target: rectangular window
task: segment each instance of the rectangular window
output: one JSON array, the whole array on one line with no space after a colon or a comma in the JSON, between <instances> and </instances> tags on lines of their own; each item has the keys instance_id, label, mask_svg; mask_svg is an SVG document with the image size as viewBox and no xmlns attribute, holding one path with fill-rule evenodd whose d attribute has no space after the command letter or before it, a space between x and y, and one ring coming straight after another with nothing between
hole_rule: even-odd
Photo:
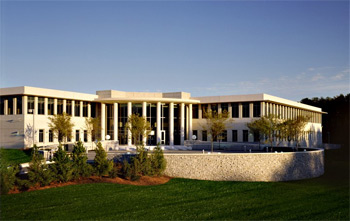
<instances>
[{"instance_id":1,"label":"rectangular window","mask_svg":"<svg viewBox=\"0 0 350 221\"><path fill-rule=\"evenodd\" d=\"M208 104L203 104L201 105L202 113L202 118L206 118L206 114L208 110Z\"/></svg>"},{"instance_id":2,"label":"rectangular window","mask_svg":"<svg viewBox=\"0 0 350 221\"><path fill-rule=\"evenodd\" d=\"M92 118L96 118L96 103L92 102L91 105L91 116Z\"/></svg>"},{"instance_id":3,"label":"rectangular window","mask_svg":"<svg viewBox=\"0 0 350 221\"><path fill-rule=\"evenodd\" d=\"M242 103L242 112L243 110L242 117L245 118L249 118L249 111L250 113L249 103Z\"/></svg>"},{"instance_id":4,"label":"rectangular window","mask_svg":"<svg viewBox=\"0 0 350 221\"><path fill-rule=\"evenodd\" d=\"M79 134L80 136L80 132L81 131L77 130L76 131L75 139L77 143L80 139Z\"/></svg>"},{"instance_id":5,"label":"rectangular window","mask_svg":"<svg viewBox=\"0 0 350 221\"><path fill-rule=\"evenodd\" d=\"M260 113L261 109L260 102L254 102L253 107L253 117L260 117Z\"/></svg>"},{"instance_id":6,"label":"rectangular window","mask_svg":"<svg viewBox=\"0 0 350 221\"><path fill-rule=\"evenodd\" d=\"M220 142L227 142L227 130L225 130L219 135L218 139L222 141Z\"/></svg>"},{"instance_id":7,"label":"rectangular window","mask_svg":"<svg viewBox=\"0 0 350 221\"><path fill-rule=\"evenodd\" d=\"M58 99L57 102L57 114L61 115L62 113L63 115L63 99Z\"/></svg>"},{"instance_id":8,"label":"rectangular window","mask_svg":"<svg viewBox=\"0 0 350 221\"><path fill-rule=\"evenodd\" d=\"M53 131L51 130L49 130L49 142L53 142Z\"/></svg>"},{"instance_id":9,"label":"rectangular window","mask_svg":"<svg viewBox=\"0 0 350 221\"><path fill-rule=\"evenodd\" d=\"M238 118L239 116L239 104L237 103L233 103L231 104L232 108L232 118Z\"/></svg>"},{"instance_id":10,"label":"rectangular window","mask_svg":"<svg viewBox=\"0 0 350 221\"><path fill-rule=\"evenodd\" d=\"M27 105L27 113L30 114L34 114L34 97L32 96L28 96Z\"/></svg>"},{"instance_id":11,"label":"rectangular window","mask_svg":"<svg viewBox=\"0 0 350 221\"><path fill-rule=\"evenodd\" d=\"M38 100L38 114L40 115L44 115L45 102L45 98L41 97L39 97Z\"/></svg>"},{"instance_id":12,"label":"rectangular window","mask_svg":"<svg viewBox=\"0 0 350 221\"><path fill-rule=\"evenodd\" d=\"M48 101L48 115L54 115L54 99L53 98L49 98Z\"/></svg>"},{"instance_id":13,"label":"rectangular window","mask_svg":"<svg viewBox=\"0 0 350 221\"><path fill-rule=\"evenodd\" d=\"M196 104L197 105L192 105L192 118L194 119L198 119L198 105Z\"/></svg>"},{"instance_id":14,"label":"rectangular window","mask_svg":"<svg viewBox=\"0 0 350 221\"><path fill-rule=\"evenodd\" d=\"M232 130L232 142L237 142L238 140L237 130Z\"/></svg>"},{"instance_id":15,"label":"rectangular window","mask_svg":"<svg viewBox=\"0 0 350 221\"><path fill-rule=\"evenodd\" d=\"M221 103L221 109L222 113L226 112L227 114L228 110L228 103Z\"/></svg>"},{"instance_id":16,"label":"rectangular window","mask_svg":"<svg viewBox=\"0 0 350 221\"><path fill-rule=\"evenodd\" d=\"M211 104L211 110L214 114L214 112L217 113L218 113L218 104Z\"/></svg>"},{"instance_id":17,"label":"rectangular window","mask_svg":"<svg viewBox=\"0 0 350 221\"><path fill-rule=\"evenodd\" d=\"M259 142L260 140L260 136L259 132L254 132L254 142Z\"/></svg>"},{"instance_id":18,"label":"rectangular window","mask_svg":"<svg viewBox=\"0 0 350 221\"><path fill-rule=\"evenodd\" d=\"M88 102L83 102L83 117L88 117Z\"/></svg>"},{"instance_id":19,"label":"rectangular window","mask_svg":"<svg viewBox=\"0 0 350 221\"><path fill-rule=\"evenodd\" d=\"M72 100L66 100L66 113L71 116L72 114Z\"/></svg>"},{"instance_id":20,"label":"rectangular window","mask_svg":"<svg viewBox=\"0 0 350 221\"><path fill-rule=\"evenodd\" d=\"M67 142L71 142L71 136L67 136Z\"/></svg>"},{"instance_id":21,"label":"rectangular window","mask_svg":"<svg viewBox=\"0 0 350 221\"><path fill-rule=\"evenodd\" d=\"M9 97L8 100L8 110L7 114L10 115L14 114L13 113L13 97Z\"/></svg>"},{"instance_id":22,"label":"rectangular window","mask_svg":"<svg viewBox=\"0 0 350 221\"><path fill-rule=\"evenodd\" d=\"M207 131L205 130L203 131L202 132L202 141L207 141Z\"/></svg>"},{"instance_id":23,"label":"rectangular window","mask_svg":"<svg viewBox=\"0 0 350 221\"><path fill-rule=\"evenodd\" d=\"M87 130L84 130L84 142L87 142L88 140L88 135Z\"/></svg>"},{"instance_id":24,"label":"rectangular window","mask_svg":"<svg viewBox=\"0 0 350 221\"><path fill-rule=\"evenodd\" d=\"M17 108L16 113L18 114L22 114L22 96L17 96Z\"/></svg>"},{"instance_id":25,"label":"rectangular window","mask_svg":"<svg viewBox=\"0 0 350 221\"><path fill-rule=\"evenodd\" d=\"M78 117L80 116L80 102L79 101L75 101L75 109L74 113L75 111L75 116Z\"/></svg>"},{"instance_id":26,"label":"rectangular window","mask_svg":"<svg viewBox=\"0 0 350 221\"><path fill-rule=\"evenodd\" d=\"M44 131L45 130L41 129L39 131L39 142L43 142L44 140Z\"/></svg>"},{"instance_id":27,"label":"rectangular window","mask_svg":"<svg viewBox=\"0 0 350 221\"><path fill-rule=\"evenodd\" d=\"M198 140L198 131L197 130L193 130L193 135L197 137L196 138L195 140ZM192 141L192 138L191 139Z\"/></svg>"},{"instance_id":28,"label":"rectangular window","mask_svg":"<svg viewBox=\"0 0 350 221\"><path fill-rule=\"evenodd\" d=\"M4 115L5 111L4 112L5 108L5 98L4 97L0 97L0 115Z\"/></svg>"},{"instance_id":29,"label":"rectangular window","mask_svg":"<svg viewBox=\"0 0 350 221\"><path fill-rule=\"evenodd\" d=\"M248 142L248 134L249 136L248 130L243 130L243 142Z\"/></svg>"}]
</instances>

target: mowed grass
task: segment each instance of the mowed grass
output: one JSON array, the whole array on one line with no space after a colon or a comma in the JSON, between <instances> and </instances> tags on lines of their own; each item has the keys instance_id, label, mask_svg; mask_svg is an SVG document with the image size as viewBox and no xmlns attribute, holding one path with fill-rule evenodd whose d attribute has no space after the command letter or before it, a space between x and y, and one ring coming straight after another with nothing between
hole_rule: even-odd
<instances>
[{"instance_id":1,"label":"mowed grass","mask_svg":"<svg viewBox=\"0 0 350 221\"><path fill-rule=\"evenodd\" d=\"M349 220L349 161L328 160L326 152L326 174L318 178L300 181L272 183L254 182L225 182L203 181L184 179L173 179L166 184L155 186L135 186L103 183L69 186L25 193L1 196L0 215L1 220L73 220L81 219L85 220L100 219L140 219L144 220L185 219L193 220L216 219L287 219L300 220L305 219L320 220Z\"/></svg>"},{"instance_id":2,"label":"mowed grass","mask_svg":"<svg viewBox=\"0 0 350 221\"><path fill-rule=\"evenodd\" d=\"M2 149L0 150L0 154L1 160L2 160L11 164L19 164L29 162L31 159L31 150L21 151L23 150L15 149Z\"/></svg>"}]
</instances>

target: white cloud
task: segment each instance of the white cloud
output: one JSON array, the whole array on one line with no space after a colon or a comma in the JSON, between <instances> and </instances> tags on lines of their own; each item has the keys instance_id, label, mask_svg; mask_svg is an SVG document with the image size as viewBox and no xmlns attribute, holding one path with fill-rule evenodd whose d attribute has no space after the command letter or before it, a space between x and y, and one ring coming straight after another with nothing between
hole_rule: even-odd
<instances>
[{"instance_id":1,"label":"white cloud","mask_svg":"<svg viewBox=\"0 0 350 221\"><path fill-rule=\"evenodd\" d=\"M322 74L318 73L312 77L311 80L312 81L317 81L321 80L325 78Z\"/></svg>"}]
</instances>

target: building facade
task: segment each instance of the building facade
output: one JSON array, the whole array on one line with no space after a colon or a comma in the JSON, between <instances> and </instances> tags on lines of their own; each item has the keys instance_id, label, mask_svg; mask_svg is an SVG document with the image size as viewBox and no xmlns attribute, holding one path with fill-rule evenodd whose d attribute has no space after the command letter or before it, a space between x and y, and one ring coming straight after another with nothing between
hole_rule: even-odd
<instances>
[{"instance_id":1,"label":"building facade","mask_svg":"<svg viewBox=\"0 0 350 221\"><path fill-rule=\"evenodd\" d=\"M184 145L185 141L192 139L192 135L196 135L197 139L204 141L208 140L207 132L203 128L205 121L203 112L210 109L217 112L228 111L231 119L227 124L221 140L223 142L257 142L257 136L249 132L246 124L251 121L270 114L278 115L282 119L295 118L300 115L310 116L310 119L305 129L304 146L320 146L322 142L322 109L266 94L199 97L193 97L188 93L183 92L165 93L127 92L111 90L97 91L96 95L23 86L25 87L0 88L0 146L7 148L18 148L29 147L35 144L39 146L55 146L59 143L58 139L49 128L49 117L58 114L65 112L70 116L74 125L72 135L68 143L73 143L80 140L88 147L93 145L93 141L97 139L104 141L108 139L118 145L132 145L131 133L124 128L129 115L136 114L144 117L151 123L152 131L145 141L150 146L160 143L167 146ZM91 133L87 130L85 120L90 117L99 117L101 121L101 130L96 133Z\"/></svg>"}]
</instances>

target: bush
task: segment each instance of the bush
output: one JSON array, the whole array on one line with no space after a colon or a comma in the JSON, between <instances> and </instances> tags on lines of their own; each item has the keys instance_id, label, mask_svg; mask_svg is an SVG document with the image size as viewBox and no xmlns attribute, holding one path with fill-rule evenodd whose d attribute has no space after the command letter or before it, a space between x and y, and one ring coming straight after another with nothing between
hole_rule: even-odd
<instances>
[{"instance_id":1,"label":"bush","mask_svg":"<svg viewBox=\"0 0 350 221\"><path fill-rule=\"evenodd\" d=\"M121 174L122 178L127 179L131 178L131 177L133 173L133 168L132 170L131 166L127 160L125 159L123 162L121 170Z\"/></svg>"},{"instance_id":2,"label":"bush","mask_svg":"<svg viewBox=\"0 0 350 221\"><path fill-rule=\"evenodd\" d=\"M144 147L140 147L138 148L137 149L137 154L133 159L132 157L133 174L136 176L141 176L146 175L144 176L149 176L153 175L151 160L148 155L148 153L145 149Z\"/></svg>"},{"instance_id":3,"label":"bush","mask_svg":"<svg viewBox=\"0 0 350 221\"><path fill-rule=\"evenodd\" d=\"M154 173L151 175L155 175L159 176L163 174L163 173L166 168L166 161L164 157L162 149L160 148L159 143L156 148L154 150L151 156L152 172Z\"/></svg>"},{"instance_id":4,"label":"bush","mask_svg":"<svg viewBox=\"0 0 350 221\"><path fill-rule=\"evenodd\" d=\"M95 173L99 176L107 175L112 169L113 167L113 162L107 159L107 154L103 148L101 142L98 142L96 150L95 149L96 154L94 160L94 165Z\"/></svg>"},{"instance_id":5,"label":"bush","mask_svg":"<svg viewBox=\"0 0 350 221\"><path fill-rule=\"evenodd\" d=\"M92 166L87 163L87 159L86 150L84 147L82 142L80 141L78 141L74 146L72 154L73 172L73 177L74 179L78 179L81 177L88 177L91 175L92 171Z\"/></svg>"},{"instance_id":6,"label":"bush","mask_svg":"<svg viewBox=\"0 0 350 221\"><path fill-rule=\"evenodd\" d=\"M57 150L54 154L54 158L53 159L55 163L51 165L52 170L54 174L55 179L59 182L66 182L70 181L73 177L73 172L72 163L69 157L66 152L60 144L58 147L58 152Z\"/></svg>"},{"instance_id":7,"label":"bush","mask_svg":"<svg viewBox=\"0 0 350 221\"><path fill-rule=\"evenodd\" d=\"M119 163L113 163L113 167L112 168L109 172L109 177L114 178L119 177L117 176L122 176L121 171L122 165Z\"/></svg>"},{"instance_id":8,"label":"bush","mask_svg":"<svg viewBox=\"0 0 350 221\"><path fill-rule=\"evenodd\" d=\"M16 166L12 166L5 160L3 156L4 154L4 149L0 149L0 193L3 194L7 194L10 190L14 188L15 183L16 179L16 174L17 174L19 170L17 164Z\"/></svg>"}]
</instances>

